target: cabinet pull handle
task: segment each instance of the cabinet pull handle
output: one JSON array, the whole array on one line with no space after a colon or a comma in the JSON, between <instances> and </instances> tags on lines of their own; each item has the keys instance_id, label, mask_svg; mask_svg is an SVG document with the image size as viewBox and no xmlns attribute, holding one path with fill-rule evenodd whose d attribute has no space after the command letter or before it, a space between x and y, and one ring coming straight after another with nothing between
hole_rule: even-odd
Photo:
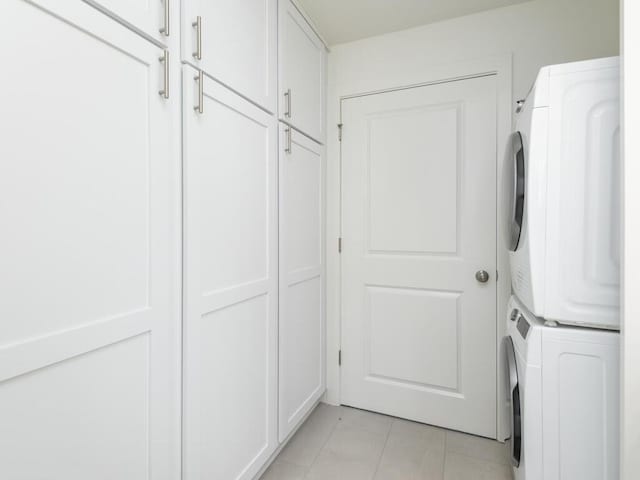
<instances>
[{"instance_id":1,"label":"cabinet pull handle","mask_svg":"<svg viewBox=\"0 0 640 480\"><path fill-rule=\"evenodd\" d=\"M198 104L194 108L195 111L200 114L204 114L204 102L203 104L204 96L204 84L203 71L199 69L198 75L193 78L198 84Z\"/></svg>"},{"instance_id":2,"label":"cabinet pull handle","mask_svg":"<svg viewBox=\"0 0 640 480\"><path fill-rule=\"evenodd\" d=\"M287 118L291 118L291 89L286 89L288 90L284 93L286 104L285 117Z\"/></svg>"},{"instance_id":3,"label":"cabinet pull handle","mask_svg":"<svg viewBox=\"0 0 640 480\"><path fill-rule=\"evenodd\" d=\"M292 132L290 127L285 128L286 142L285 153L290 154L291 154L292 150Z\"/></svg>"},{"instance_id":4,"label":"cabinet pull handle","mask_svg":"<svg viewBox=\"0 0 640 480\"><path fill-rule=\"evenodd\" d=\"M163 34L167 37L169 37L170 33L170 0L164 0L164 26L158 30Z\"/></svg>"},{"instance_id":5,"label":"cabinet pull handle","mask_svg":"<svg viewBox=\"0 0 640 480\"><path fill-rule=\"evenodd\" d=\"M159 91L159 93L164 99L169 99L169 50L165 49L163 52L163 56L159 57L159 61L163 64L163 82L164 86L162 90Z\"/></svg>"},{"instance_id":6,"label":"cabinet pull handle","mask_svg":"<svg viewBox=\"0 0 640 480\"><path fill-rule=\"evenodd\" d=\"M191 24L196 30L196 50L192 56L198 60L202 60L202 21L201 16L197 16L196 21Z\"/></svg>"}]
</instances>

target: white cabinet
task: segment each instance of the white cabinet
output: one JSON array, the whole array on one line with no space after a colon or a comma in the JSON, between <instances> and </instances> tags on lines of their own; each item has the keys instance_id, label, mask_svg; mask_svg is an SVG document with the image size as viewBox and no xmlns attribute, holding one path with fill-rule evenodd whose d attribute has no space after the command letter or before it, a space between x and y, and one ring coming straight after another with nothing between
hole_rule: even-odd
<instances>
[{"instance_id":1,"label":"white cabinet","mask_svg":"<svg viewBox=\"0 0 640 480\"><path fill-rule=\"evenodd\" d=\"M279 0L279 118L320 142L324 142L325 130L324 114L326 63L326 51L325 46L295 6L290 0Z\"/></svg>"},{"instance_id":2,"label":"white cabinet","mask_svg":"<svg viewBox=\"0 0 640 480\"><path fill-rule=\"evenodd\" d=\"M277 0L183 0L182 45L182 58L203 70L206 74L267 110L275 113L276 107L277 75Z\"/></svg>"},{"instance_id":3,"label":"white cabinet","mask_svg":"<svg viewBox=\"0 0 640 480\"><path fill-rule=\"evenodd\" d=\"M178 3L180 0L82 0L102 11L119 19L133 28L138 30L154 39L162 42L166 44L169 36L178 34L177 9L175 11L172 2Z\"/></svg>"},{"instance_id":4,"label":"white cabinet","mask_svg":"<svg viewBox=\"0 0 640 480\"><path fill-rule=\"evenodd\" d=\"M172 122L180 107L176 95L166 99L159 95L164 79L161 50L79 0L5 0L0 3L0 57L13 74L2 75L0 129L0 225L0 426L0 478L16 480L48 479L91 480L171 480L179 476L179 256L179 158L172 156Z\"/></svg>"},{"instance_id":5,"label":"white cabinet","mask_svg":"<svg viewBox=\"0 0 640 480\"><path fill-rule=\"evenodd\" d=\"M50 478L70 480L164 480L253 479L287 436L321 396L325 388L323 230L324 176L323 147L300 133L282 126L283 151L278 152L278 0L165 0L5 0L0 3L0 56L16 75L4 75L0 92L0 225L0 469L0 479L23 480ZM292 3L282 2L283 70L289 115L284 119L320 142L323 137L325 48ZM182 49L168 60L162 45L174 47L179 37Z\"/></svg>"},{"instance_id":6,"label":"white cabinet","mask_svg":"<svg viewBox=\"0 0 640 480\"><path fill-rule=\"evenodd\" d=\"M184 257L184 480L229 479L252 479L277 447L277 227L277 122L275 118L188 66L184 66Z\"/></svg>"},{"instance_id":7,"label":"white cabinet","mask_svg":"<svg viewBox=\"0 0 640 480\"><path fill-rule=\"evenodd\" d=\"M284 440L325 391L324 255L324 167L322 146L285 125L281 125L281 140L279 172L280 266L279 356L279 439Z\"/></svg>"}]
</instances>

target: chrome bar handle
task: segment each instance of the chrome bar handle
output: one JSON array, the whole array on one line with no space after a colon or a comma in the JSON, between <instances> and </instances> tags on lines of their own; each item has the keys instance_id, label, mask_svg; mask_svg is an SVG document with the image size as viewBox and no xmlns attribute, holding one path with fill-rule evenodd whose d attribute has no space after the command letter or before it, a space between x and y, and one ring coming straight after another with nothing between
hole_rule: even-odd
<instances>
[{"instance_id":1,"label":"chrome bar handle","mask_svg":"<svg viewBox=\"0 0 640 480\"><path fill-rule=\"evenodd\" d=\"M202 21L201 16L197 16L196 21L191 24L196 30L196 51L191 55L198 60L202 60Z\"/></svg>"},{"instance_id":2,"label":"chrome bar handle","mask_svg":"<svg viewBox=\"0 0 640 480\"><path fill-rule=\"evenodd\" d=\"M158 31L168 37L170 34L170 0L163 0L164 2L164 26L158 30Z\"/></svg>"},{"instance_id":3,"label":"chrome bar handle","mask_svg":"<svg viewBox=\"0 0 640 480\"><path fill-rule=\"evenodd\" d=\"M284 114L286 118L291 118L291 89L286 89L288 90L284 93L285 99L285 112Z\"/></svg>"},{"instance_id":4,"label":"chrome bar handle","mask_svg":"<svg viewBox=\"0 0 640 480\"><path fill-rule=\"evenodd\" d=\"M197 113L202 114L204 113L204 82L203 71L199 69L198 75L193 78L198 84L198 104L193 108Z\"/></svg>"},{"instance_id":5,"label":"chrome bar handle","mask_svg":"<svg viewBox=\"0 0 640 480\"><path fill-rule=\"evenodd\" d=\"M288 127L285 129L286 141L285 153L290 154L291 154L292 150L292 134L291 127Z\"/></svg>"},{"instance_id":6,"label":"chrome bar handle","mask_svg":"<svg viewBox=\"0 0 640 480\"><path fill-rule=\"evenodd\" d=\"M163 52L163 56L159 57L159 61L163 64L163 81L164 85L163 89L158 92L163 98L168 99L169 97L169 50L165 49Z\"/></svg>"}]
</instances>

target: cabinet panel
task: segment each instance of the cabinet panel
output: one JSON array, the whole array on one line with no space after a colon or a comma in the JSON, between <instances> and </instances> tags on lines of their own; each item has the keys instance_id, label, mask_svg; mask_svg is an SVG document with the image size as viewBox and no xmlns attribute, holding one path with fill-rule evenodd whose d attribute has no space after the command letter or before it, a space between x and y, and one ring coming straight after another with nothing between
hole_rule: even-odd
<instances>
[{"instance_id":1,"label":"cabinet panel","mask_svg":"<svg viewBox=\"0 0 640 480\"><path fill-rule=\"evenodd\" d=\"M279 118L320 142L324 142L325 123L324 116L326 61L326 50L322 42L290 0L280 0L279 5Z\"/></svg>"},{"instance_id":2,"label":"cabinet panel","mask_svg":"<svg viewBox=\"0 0 640 480\"><path fill-rule=\"evenodd\" d=\"M221 83L270 112L276 112L277 77L277 0L187 0L183 2L182 59L196 66Z\"/></svg>"},{"instance_id":3,"label":"cabinet panel","mask_svg":"<svg viewBox=\"0 0 640 480\"><path fill-rule=\"evenodd\" d=\"M279 191L280 247L279 262L280 266L279 355L279 439L284 440L324 392L325 386L324 261L324 173L323 150L321 146L287 126L281 124L280 177Z\"/></svg>"},{"instance_id":4,"label":"cabinet panel","mask_svg":"<svg viewBox=\"0 0 640 480\"><path fill-rule=\"evenodd\" d=\"M0 424L10 427L0 429L0 478L131 479L171 479L179 472L179 344L174 340L179 329L179 302L176 266L179 259L179 183L175 180L179 160L172 156L172 116L179 112L179 104L158 94L164 79L159 49L80 0L1 1L0 57L19 74L3 76L0 157L0 260Z\"/></svg>"},{"instance_id":5,"label":"cabinet panel","mask_svg":"<svg viewBox=\"0 0 640 480\"><path fill-rule=\"evenodd\" d=\"M185 250L184 281L185 308L184 325L184 469L185 479L252 479L277 447L277 179L277 126L275 118L188 66L184 66L184 246ZM200 81L204 82L201 100L199 93ZM202 99L202 114L197 107Z\"/></svg>"},{"instance_id":6,"label":"cabinet panel","mask_svg":"<svg viewBox=\"0 0 640 480\"><path fill-rule=\"evenodd\" d=\"M105 480L117 478L131 479L150 478L147 452L149 424L146 420L149 407L148 397L149 381L148 375L149 335L143 334L33 371L5 381L0 385L0 403L3 431L0 437L11 435L10 441L2 441L3 450L0 454L2 478L26 480L39 478L74 479L88 478Z\"/></svg>"}]
</instances>

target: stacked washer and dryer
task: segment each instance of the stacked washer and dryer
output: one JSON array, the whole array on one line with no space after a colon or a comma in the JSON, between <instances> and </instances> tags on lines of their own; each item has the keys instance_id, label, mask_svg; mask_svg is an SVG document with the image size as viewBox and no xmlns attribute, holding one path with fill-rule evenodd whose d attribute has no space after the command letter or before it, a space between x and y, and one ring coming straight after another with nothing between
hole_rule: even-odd
<instances>
[{"instance_id":1,"label":"stacked washer and dryer","mask_svg":"<svg viewBox=\"0 0 640 480\"><path fill-rule=\"evenodd\" d=\"M515 480L616 480L619 476L619 356L620 198L620 137L619 58L607 58L546 67L541 70L530 93L518 109L517 130L510 138L504 199L511 208L504 223L509 246L513 295L509 301L506 336L503 342L512 430L510 441Z\"/></svg>"}]
</instances>

